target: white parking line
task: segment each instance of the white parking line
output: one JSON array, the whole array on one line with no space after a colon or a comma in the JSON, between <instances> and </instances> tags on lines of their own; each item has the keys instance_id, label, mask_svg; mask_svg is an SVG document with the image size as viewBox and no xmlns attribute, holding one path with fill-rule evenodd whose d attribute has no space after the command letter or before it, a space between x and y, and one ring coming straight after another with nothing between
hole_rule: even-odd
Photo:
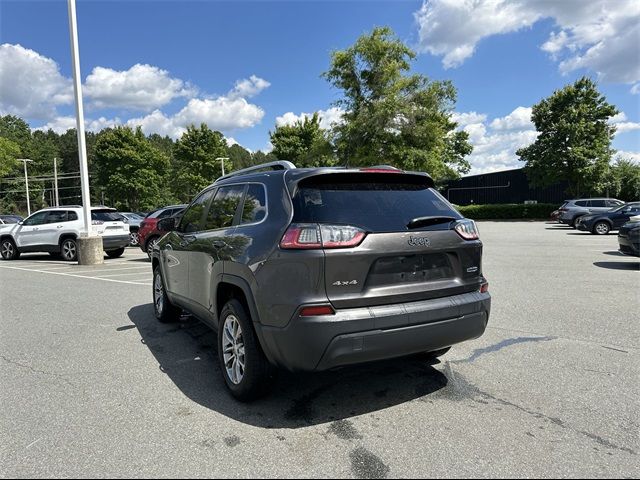
<instances>
[{"instance_id":1,"label":"white parking line","mask_svg":"<svg viewBox=\"0 0 640 480\"><path fill-rule=\"evenodd\" d=\"M108 278L104 278L67 273L59 272L54 272L43 270L28 269L26 268L7 266L0 266L0 268L18 270L30 272L35 272L49 274L54 275L69 276L79 278L85 278L105 281L109 282L129 284L150 286L153 284L151 283L136 282L132 281L119 280Z\"/></svg>"},{"instance_id":2,"label":"white parking line","mask_svg":"<svg viewBox=\"0 0 640 480\"><path fill-rule=\"evenodd\" d=\"M150 267L148 266L137 266L129 267L115 268L103 269L99 268L88 270L75 271L72 273L79 274L92 273L96 274L103 273L109 273L117 271L126 270L134 270L146 269L150 271Z\"/></svg>"},{"instance_id":3,"label":"white parking line","mask_svg":"<svg viewBox=\"0 0 640 480\"><path fill-rule=\"evenodd\" d=\"M135 275L139 276L143 275L139 272L134 272L132 273L122 273L116 274L102 275L101 274L99 278L117 277L122 276L130 276ZM150 271L149 270L147 277L150 277L152 272Z\"/></svg>"}]
</instances>

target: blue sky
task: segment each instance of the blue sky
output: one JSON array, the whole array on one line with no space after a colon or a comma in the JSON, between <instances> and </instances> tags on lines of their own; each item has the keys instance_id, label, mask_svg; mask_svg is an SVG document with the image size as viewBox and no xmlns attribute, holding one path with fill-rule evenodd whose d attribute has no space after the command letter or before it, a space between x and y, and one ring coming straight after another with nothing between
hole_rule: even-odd
<instances>
[{"instance_id":1,"label":"blue sky","mask_svg":"<svg viewBox=\"0 0 640 480\"><path fill-rule=\"evenodd\" d=\"M476 148L471 158L475 173L519 166L513 151L536 138L528 118L530 106L585 73L598 80L601 90L622 113L615 119L620 131L613 146L640 162L640 94L640 61L638 54L640 3L629 0L565 1L551 7L532 0L481 0L472 5L450 0L311 2L298 1L258 2L183 1L137 2L77 0L82 74L85 85L85 107L90 129L119 123L142 124L145 131L178 136L188 121L205 121L252 151L268 147L268 131L278 123L289 122L315 111L325 112L326 122L338 119L340 111L329 110L339 94L319 75L328 68L331 51L349 47L358 36L376 26L389 25L403 41L419 52L413 70L435 79L451 79L459 91L454 116L469 133ZM73 108L69 95L71 71L66 0L45 2L0 0L0 113L21 114L35 128L45 126L61 131L72 125Z\"/></svg>"}]
</instances>

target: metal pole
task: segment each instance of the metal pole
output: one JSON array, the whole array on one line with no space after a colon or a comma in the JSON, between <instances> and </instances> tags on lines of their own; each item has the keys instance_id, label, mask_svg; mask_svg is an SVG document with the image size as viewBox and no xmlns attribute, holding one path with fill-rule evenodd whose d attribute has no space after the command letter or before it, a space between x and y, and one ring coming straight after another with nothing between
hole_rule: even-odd
<instances>
[{"instance_id":1,"label":"metal pole","mask_svg":"<svg viewBox=\"0 0 640 480\"><path fill-rule=\"evenodd\" d=\"M221 166L222 176L226 175L225 174L224 162L225 160L229 160L229 157L218 157L214 160L220 160L221 162Z\"/></svg>"},{"instance_id":2,"label":"metal pole","mask_svg":"<svg viewBox=\"0 0 640 480\"><path fill-rule=\"evenodd\" d=\"M24 164L25 183L26 193L27 206L28 212L28 216L32 215L31 214L30 205L29 190L28 183L27 166L27 162L32 162L32 160L30 159L17 159L18 161L22 161Z\"/></svg>"},{"instance_id":3,"label":"metal pole","mask_svg":"<svg viewBox=\"0 0 640 480\"><path fill-rule=\"evenodd\" d=\"M54 157L54 182L55 202L55 206L59 208L59 193L58 189L57 168L57 159L58 158Z\"/></svg>"},{"instance_id":4,"label":"metal pole","mask_svg":"<svg viewBox=\"0 0 640 480\"><path fill-rule=\"evenodd\" d=\"M27 160L23 161L24 167L25 178L26 194L28 212L28 216L31 216L30 205L29 189L28 185L27 164Z\"/></svg>"},{"instance_id":5,"label":"metal pole","mask_svg":"<svg viewBox=\"0 0 640 480\"><path fill-rule=\"evenodd\" d=\"M68 0L68 6L70 37L72 56L74 88L75 98L79 161L80 166L84 224L84 235L89 236L91 225L90 200L89 181L87 160L82 93L79 54L75 0Z\"/></svg>"}]
</instances>

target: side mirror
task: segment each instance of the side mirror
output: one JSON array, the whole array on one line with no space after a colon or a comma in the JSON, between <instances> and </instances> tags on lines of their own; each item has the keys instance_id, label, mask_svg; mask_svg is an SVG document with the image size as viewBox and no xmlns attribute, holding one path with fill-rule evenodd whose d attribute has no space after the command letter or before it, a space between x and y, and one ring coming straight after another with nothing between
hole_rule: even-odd
<instances>
[{"instance_id":1,"label":"side mirror","mask_svg":"<svg viewBox=\"0 0 640 480\"><path fill-rule=\"evenodd\" d=\"M176 230L178 222L179 219L175 217L170 217L159 220L159 221L157 225L158 230L166 232L168 232Z\"/></svg>"},{"instance_id":2,"label":"side mirror","mask_svg":"<svg viewBox=\"0 0 640 480\"><path fill-rule=\"evenodd\" d=\"M24 223L24 221L22 220L18 222L18 225L23 225Z\"/></svg>"}]
</instances>

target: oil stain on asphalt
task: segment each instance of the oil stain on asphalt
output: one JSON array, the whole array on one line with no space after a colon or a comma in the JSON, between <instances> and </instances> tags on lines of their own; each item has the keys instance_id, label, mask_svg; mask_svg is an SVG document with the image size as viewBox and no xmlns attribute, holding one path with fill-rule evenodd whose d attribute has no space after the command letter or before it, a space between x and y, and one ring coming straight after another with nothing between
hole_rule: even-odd
<instances>
[{"instance_id":1,"label":"oil stain on asphalt","mask_svg":"<svg viewBox=\"0 0 640 480\"><path fill-rule=\"evenodd\" d=\"M390 468L377 456L365 448L363 447L359 447L350 452L351 470L355 477L361 479L379 479L386 478L390 472Z\"/></svg>"}]
</instances>

